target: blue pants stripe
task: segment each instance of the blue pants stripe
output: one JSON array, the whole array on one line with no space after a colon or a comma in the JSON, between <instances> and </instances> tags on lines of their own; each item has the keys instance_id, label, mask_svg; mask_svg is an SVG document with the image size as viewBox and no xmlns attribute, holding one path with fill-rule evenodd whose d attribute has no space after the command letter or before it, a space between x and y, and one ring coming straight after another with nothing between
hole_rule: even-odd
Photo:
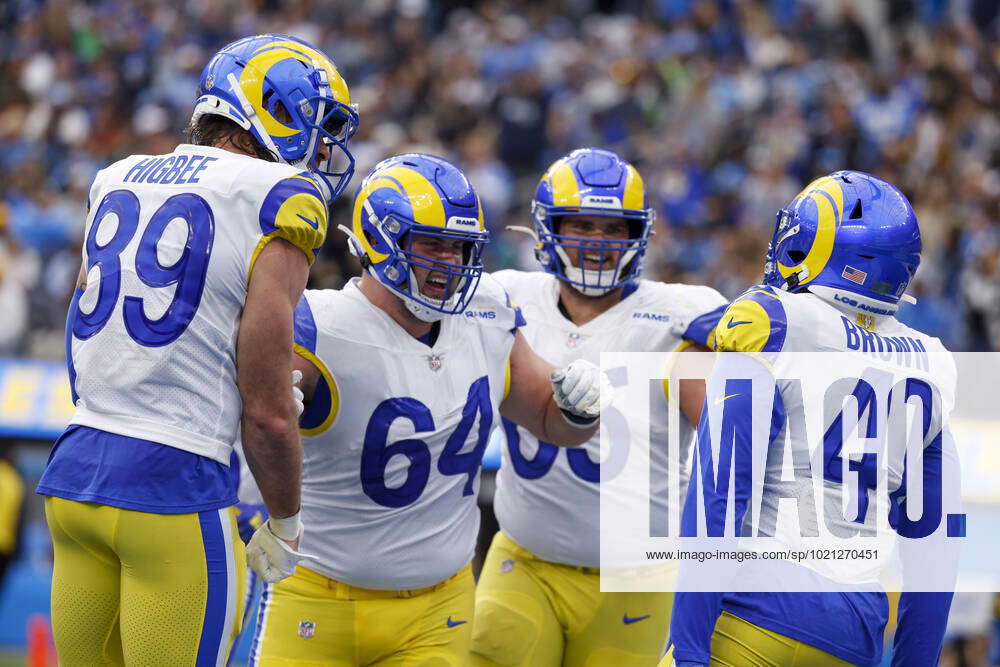
<instances>
[{"instance_id":1,"label":"blue pants stripe","mask_svg":"<svg viewBox=\"0 0 1000 667\"><path fill-rule=\"evenodd\" d=\"M199 512L199 518L205 551L208 576L208 592L205 613L196 664L197 667L217 667L220 643L227 642L229 638L224 636L227 612L229 566L224 533L218 509Z\"/></svg>"}]
</instances>

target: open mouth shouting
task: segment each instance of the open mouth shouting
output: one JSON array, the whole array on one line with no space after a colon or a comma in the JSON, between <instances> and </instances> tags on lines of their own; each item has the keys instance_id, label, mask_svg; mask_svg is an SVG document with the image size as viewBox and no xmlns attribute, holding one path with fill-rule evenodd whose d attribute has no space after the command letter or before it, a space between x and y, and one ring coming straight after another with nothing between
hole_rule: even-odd
<instances>
[{"instance_id":1,"label":"open mouth shouting","mask_svg":"<svg viewBox=\"0 0 1000 667\"><path fill-rule=\"evenodd\" d=\"M439 273L430 273L426 279L421 291L427 297L434 299L444 300L448 298L448 279L443 275Z\"/></svg>"},{"instance_id":2,"label":"open mouth shouting","mask_svg":"<svg viewBox=\"0 0 1000 667\"><path fill-rule=\"evenodd\" d=\"M582 253L583 257L583 268L587 270L600 270L611 269L611 257L609 252L597 250L585 251Z\"/></svg>"}]
</instances>

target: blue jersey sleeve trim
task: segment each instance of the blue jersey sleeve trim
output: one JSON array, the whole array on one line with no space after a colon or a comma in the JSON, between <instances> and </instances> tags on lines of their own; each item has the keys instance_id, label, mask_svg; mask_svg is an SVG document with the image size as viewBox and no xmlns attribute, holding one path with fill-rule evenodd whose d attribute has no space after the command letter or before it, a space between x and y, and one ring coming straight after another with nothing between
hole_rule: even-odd
<instances>
[{"instance_id":1,"label":"blue jersey sleeve trim","mask_svg":"<svg viewBox=\"0 0 1000 667\"><path fill-rule=\"evenodd\" d=\"M526 318L524 317L520 307L514 307L514 325L511 331L512 334L516 334L517 329L521 327L526 325Z\"/></svg>"},{"instance_id":2,"label":"blue jersey sleeve trim","mask_svg":"<svg viewBox=\"0 0 1000 667\"><path fill-rule=\"evenodd\" d=\"M301 429L309 431L320 428L331 413L332 405L332 397L330 387L322 372L306 409L300 418L299 425Z\"/></svg>"},{"instance_id":3,"label":"blue jersey sleeve trim","mask_svg":"<svg viewBox=\"0 0 1000 667\"><path fill-rule=\"evenodd\" d=\"M631 281L626 283L623 287L622 292L620 297L620 301L623 301L637 291L639 284L637 281Z\"/></svg>"},{"instance_id":4,"label":"blue jersey sleeve trim","mask_svg":"<svg viewBox=\"0 0 1000 667\"><path fill-rule=\"evenodd\" d=\"M783 305L772 287L758 287L748 292L744 297L760 305L767 314L770 321L770 334L762 352L780 352L784 345L787 329L787 321Z\"/></svg>"},{"instance_id":5,"label":"blue jersey sleeve trim","mask_svg":"<svg viewBox=\"0 0 1000 667\"><path fill-rule=\"evenodd\" d=\"M317 330L312 311L307 298L303 295L296 306L293 317L294 337L295 342L315 354L317 342Z\"/></svg>"},{"instance_id":6,"label":"blue jersey sleeve trim","mask_svg":"<svg viewBox=\"0 0 1000 667\"><path fill-rule=\"evenodd\" d=\"M724 304L713 310L700 315L692 320L683 334L683 338L704 346L708 346L710 336L716 327L729 304Z\"/></svg>"},{"instance_id":7,"label":"blue jersey sleeve trim","mask_svg":"<svg viewBox=\"0 0 1000 667\"><path fill-rule=\"evenodd\" d=\"M68 310L65 332L65 337L66 359L72 402L76 404L79 398L78 394L75 388L76 373L72 353L73 329L79 310L79 302L84 290L78 287L74 291Z\"/></svg>"},{"instance_id":8,"label":"blue jersey sleeve trim","mask_svg":"<svg viewBox=\"0 0 1000 667\"><path fill-rule=\"evenodd\" d=\"M511 334L516 335L517 329L527 324L526 320L522 313L521 308L513 303L507 290L503 288L505 299L505 306L513 311L514 321L512 328L510 330Z\"/></svg>"}]
</instances>

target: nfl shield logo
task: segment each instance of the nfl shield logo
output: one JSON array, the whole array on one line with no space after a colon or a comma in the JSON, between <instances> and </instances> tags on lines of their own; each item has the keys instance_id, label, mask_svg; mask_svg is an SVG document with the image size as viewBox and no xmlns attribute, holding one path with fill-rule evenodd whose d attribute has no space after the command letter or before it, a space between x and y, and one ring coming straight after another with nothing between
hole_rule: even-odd
<instances>
[{"instance_id":1,"label":"nfl shield logo","mask_svg":"<svg viewBox=\"0 0 1000 667\"><path fill-rule=\"evenodd\" d=\"M439 354L434 354L427 357L429 366L431 370L436 371L440 370L442 366L442 361L443 355Z\"/></svg>"},{"instance_id":2,"label":"nfl shield logo","mask_svg":"<svg viewBox=\"0 0 1000 667\"><path fill-rule=\"evenodd\" d=\"M206 77L205 86L205 90L210 90L214 87L214 83L215 79L214 74L210 74Z\"/></svg>"},{"instance_id":3,"label":"nfl shield logo","mask_svg":"<svg viewBox=\"0 0 1000 667\"><path fill-rule=\"evenodd\" d=\"M581 340L581 335L576 332L572 332L568 334L566 343L567 347L571 348L575 348L580 344Z\"/></svg>"},{"instance_id":4,"label":"nfl shield logo","mask_svg":"<svg viewBox=\"0 0 1000 667\"><path fill-rule=\"evenodd\" d=\"M500 570L501 573L508 573L512 571L515 565L515 561L511 559L507 559L509 560L505 560L501 563Z\"/></svg>"},{"instance_id":5,"label":"nfl shield logo","mask_svg":"<svg viewBox=\"0 0 1000 667\"><path fill-rule=\"evenodd\" d=\"M308 639L314 637L315 623L307 620L302 620L298 626L298 635L304 639Z\"/></svg>"}]
</instances>

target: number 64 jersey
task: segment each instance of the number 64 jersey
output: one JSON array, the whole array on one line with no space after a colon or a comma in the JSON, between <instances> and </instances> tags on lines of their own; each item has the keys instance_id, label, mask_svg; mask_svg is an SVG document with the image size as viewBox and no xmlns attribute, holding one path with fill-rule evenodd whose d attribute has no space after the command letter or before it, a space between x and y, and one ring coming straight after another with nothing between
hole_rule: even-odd
<instances>
[{"instance_id":1,"label":"number 64 jersey","mask_svg":"<svg viewBox=\"0 0 1000 667\"><path fill-rule=\"evenodd\" d=\"M270 239L283 238L303 251L311 264L327 230L326 204L314 181L296 168L205 146L181 145L169 155L129 157L100 171L92 187L83 254L88 280L72 325L71 374L77 409L70 423L160 443L229 464L233 443L238 439L241 401L236 384L235 349L239 325L254 261Z\"/></svg>"},{"instance_id":2,"label":"number 64 jersey","mask_svg":"<svg viewBox=\"0 0 1000 667\"><path fill-rule=\"evenodd\" d=\"M318 368L322 378L301 421L304 453L302 503L304 530L299 549L320 559L303 565L333 580L367 589L416 589L438 584L462 569L473 557L480 519L477 498L481 460L493 426L499 423L499 407L508 390L508 361L517 328L524 324L519 309L511 305L503 288L488 275L484 275L466 312L441 319L438 337L431 346L413 337L361 293L355 278L341 290L307 290L295 313L296 352Z\"/></svg>"}]
</instances>

